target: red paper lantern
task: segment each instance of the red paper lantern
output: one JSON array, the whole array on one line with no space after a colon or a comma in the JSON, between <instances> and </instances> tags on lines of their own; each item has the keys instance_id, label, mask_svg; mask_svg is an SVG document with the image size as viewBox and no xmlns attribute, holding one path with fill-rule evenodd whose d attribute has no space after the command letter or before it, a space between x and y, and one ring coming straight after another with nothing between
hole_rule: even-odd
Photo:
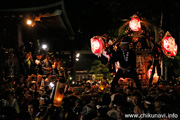
<instances>
[{"instance_id":1,"label":"red paper lantern","mask_svg":"<svg viewBox=\"0 0 180 120\"><path fill-rule=\"evenodd\" d=\"M92 38L91 39L91 49L94 54L98 56L102 56L101 55L103 51L103 45L104 43L102 39L100 38L102 37L94 37Z\"/></svg>"},{"instance_id":2,"label":"red paper lantern","mask_svg":"<svg viewBox=\"0 0 180 120\"><path fill-rule=\"evenodd\" d=\"M133 16L129 23L129 27L130 27L132 31L139 31L141 29L141 25L140 20L137 15L133 15Z\"/></svg>"},{"instance_id":3,"label":"red paper lantern","mask_svg":"<svg viewBox=\"0 0 180 120\"><path fill-rule=\"evenodd\" d=\"M176 56L177 52L177 44L175 43L175 39L171 36L167 36L163 38L162 43L162 49L164 53L167 57L172 57Z\"/></svg>"}]
</instances>

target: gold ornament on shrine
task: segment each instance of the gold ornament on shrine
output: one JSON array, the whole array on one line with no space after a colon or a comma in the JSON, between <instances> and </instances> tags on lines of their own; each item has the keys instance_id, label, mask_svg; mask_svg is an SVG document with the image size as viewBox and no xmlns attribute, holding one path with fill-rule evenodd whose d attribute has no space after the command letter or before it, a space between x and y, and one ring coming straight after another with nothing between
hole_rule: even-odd
<instances>
[{"instance_id":1,"label":"gold ornament on shrine","mask_svg":"<svg viewBox=\"0 0 180 120\"><path fill-rule=\"evenodd\" d=\"M140 39L137 37L133 37L132 40L134 42L136 42Z\"/></svg>"},{"instance_id":2,"label":"gold ornament on shrine","mask_svg":"<svg viewBox=\"0 0 180 120\"><path fill-rule=\"evenodd\" d=\"M129 48L132 49L134 47L132 41L129 45Z\"/></svg>"},{"instance_id":3,"label":"gold ornament on shrine","mask_svg":"<svg viewBox=\"0 0 180 120\"><path fill-rule=\"evenodd\" d=\"M141 49L142 47L142 45L139 41L136 46L137 49Z\"/></svg>"}]
</instances>

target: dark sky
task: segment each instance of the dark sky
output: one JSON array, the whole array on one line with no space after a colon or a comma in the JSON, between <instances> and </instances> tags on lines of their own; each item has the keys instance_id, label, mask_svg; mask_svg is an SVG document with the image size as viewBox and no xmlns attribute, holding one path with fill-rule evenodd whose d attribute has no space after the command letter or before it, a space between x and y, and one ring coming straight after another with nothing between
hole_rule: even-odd
<instances>
[{"instance_id":1,"label":"dark sky","mask_svg":"<svg viewBox=\"0 0 180 120\"><path fill-rule=\"evenodd\" d=\"M177 24L179 24L178 15L179 17L179 0L121 0L65 0L65 9L73 29L75 33L75 42L74 44L76 49L90 49L90 38L96 35L101 35L107 32L111 36L113 36L121 25L134 14L139 13L139 17L143 17L152 23L159 26L161 13L163 13L163 29L169 30L172 35L178 36L179 29ZM24 40L28 42L28 41L40 39L41 42L48 40L51 44L51 48L64 49L70 47L71 41L63 40L63 35L65 35L59 24L60 24L57 18L48 18L42 22L37 24L35 27L30 29L26 27L23 29L24 35ZM26 1L18 0L10 3L7 1L1 5L1 9L9 8L30 7L35 7L43 5L48 5L54 2L58 2L58 0L36 0Z\"/></svg>"},{"instance_id":2,"label":"dark sky","mask_svg":"<svg viewBox=\"0 0 180 120\"><path fill-rule=\"evenodd\" d=\"M90 38L96 35L101 35L105 33L107 33L111 36L113 36L115 32L117 32L118 28L125 23L127 19L131 19L129 18L134 14L138 13L138 14L140 18L144 18L151 23L156 25L159 26L160 24L161 13L163 13L163 29L166 31L170 31L174 36L178 37L178 33L179 29L177 25L179 22L178 18L179 14L179 0L66 0L65 4L66 10L67 13L77 38L80 42L78 46L82 49L87 43L87 47L88 46Z\"/></svg>"}]
</instances>

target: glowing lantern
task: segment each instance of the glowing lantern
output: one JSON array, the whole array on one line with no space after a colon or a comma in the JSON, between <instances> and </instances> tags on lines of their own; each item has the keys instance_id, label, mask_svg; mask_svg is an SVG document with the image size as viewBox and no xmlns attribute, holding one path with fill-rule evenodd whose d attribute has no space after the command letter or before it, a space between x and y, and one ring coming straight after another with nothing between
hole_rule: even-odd
<instances>
[{"instance_id":1,"label":"glowing lantern","mask_svg":"<svg viewBox=\"0 0 180 120\"><path fill-rule=\"evenodd\" d=\"M148 71L147 76L149 80L152 74L152 72L153 66L151 66Z\"/></svg>"},{"instance_id":2,"label":"glowing lantern","mask_svg":"<svg viewBox=\"0 0 180 120\"><path fill-rule=\"evenodd\" d=\"M106 81L104 80L102 80L99 86L99 91L103 92L102 91L106 88Z\"/></svg>"},{"instance_id":3,"label":"glowing lantern","mask_svg":"<svg viewBox=\"0 0 180 120\"><path fill-rule=\"evenodd\" d=\"M98 56L102 56L101 55L103 52L103 45L104 43L101 37L96 36L96 37L91 38L91 49L94 54Z\"/></svg>"},{"instance_id":4,"label":"glowing lantern","mask_svg":"<svg viewBox=\"0 0 180 120\"><path fill-rule=\"evenodd\" d=\"M162 40L162 48L163 52L167 57L172 58L175 56L176 56L177 52L177 44L175 43L175 39L171 36L169 32L166 32L166 34L164 38Z\"/></svg>"},{"instance_id":5,"label":"glowing lantern","mask_svg":"<svg viewBox=\"0 0 180 120\"><path fill-rule=\"evenodd\" d=\"M159 76L157 74L157 68L155 66L155 72L153 76L152 84L155 83L157 83L159 78ZM148 75L147 73L148 79L150 79L152 75L153 66L151 66L148 71Z\"/></svg>"},{"instance_id":6,"label":"glowing lantern","mask_svg":"<svg viewBox=\"0 0 180 120\"><path fill-rule=\"evenodd\" d=\"M129 27L130 27L132 31L139 31L141 29L141 25L140 20L137 15L133 15L133 16L129 23Z\"/></svg>"},{"instance_id":7,"label":"glowing lantern","mask_svg":"<svg viewBox=\"0 0 180 120\"><path fill-rule=\"evenodd\" d=\"M159 78L159 76L157 74L157 69L153 76L153 79L152 84L155 83L157 83Z\"/></svg>"},{"instance_id":8,"label":"glowing lantern","mask_svg":"<svg viewBox=\"0 0 180 120\"><path fill-rule=\"evenodd\" d=\"M103 91L105 87L106 86L100 85L99 87L100 91Z\"/></svg>"},{"instance_id":9,"label":"glowing lantern","mask_svg":"<svg viewBox=\"0 0 180 120\"><path fill-rule=\"evenodd\" d=\"M63 99L64 94L64 90L65 89L61 88L60 82L57 82L56 87L56 89L54 97L54 106L59 107L61 106L61 103Z\"/></svg>"}]
</instances>

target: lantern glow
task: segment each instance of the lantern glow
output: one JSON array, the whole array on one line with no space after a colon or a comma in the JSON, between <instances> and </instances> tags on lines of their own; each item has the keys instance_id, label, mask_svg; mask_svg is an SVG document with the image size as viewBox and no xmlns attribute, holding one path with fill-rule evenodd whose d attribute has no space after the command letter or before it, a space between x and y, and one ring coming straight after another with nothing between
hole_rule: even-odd
<instances>
[{"instance_id":1,"label":"lantern glow","mask_svg":"<svg viewBox=\"0 0 180 120\"><path fill-rule=\"evenodd\" d=\"M137 15L133 15L133 16L129 23L129 27L130 27L132 31L139 31L141 29L141 25L140 20Z\"/></svg>"},{"instance_id":2,"label":"lantern glow","mask_svg":"<svg viewBox=\"0 0 180 120\"><path fill-rule=\"evenodd\" d=\"M101 37L95 37L97 38L94 37L92 38L91 39L91 49L94 54L98 56L102 56L101 55L103 51L103 39L102 41Z\"/></svg>"},{"instance_id":3,"label":"lantern glow","mask_svg":"<svg viewBox=\"0 0 180 120\"><path fill-rule=\"evenodd\" d=\"M59 107L61 106L61 103L63 99L64 95L63 89L61 87L60 82L57 82L56 85L56 89L54 97L54 101L52 102L54 102L54 106Z\"/></svg>"},{"instance_id":4,"label":"lantern glow","mask_svg":"<svg viewBox=\"0 0 180 120\"><path fill-rule=\"evenodd\" d=\"M149 80L152 74L152 68L153 70L152 66L151 66L148 71L147 76Z\"/></svg>"},{"instance_id":5,"label":"lantern glow","mask_svg":"<svg viewBox=\"0 0 180 120\"><path fill-rule=\"evenodd\" d=\"M33 24L32 23L32 20L28 19L26 23L29 25Z\"/></svg>"},{"instance_id":6,"label":"lantern glow","mask_svg":"<svg viewBox=\"0 0 180 120\"><path fill-rule=\"evenodd\" d=\"M157 83L159 78L158 74L157 73L157 68L155 66L155 72L153 76L152 84L155 83ZM152 65L149 69L147 75L149 80L151 78L152 74L153 67Z\"/></svg>"},{"instance_id":7,"label":"lantern glow","mask_svg":"<svg viewBox=\"0 0 180 120\"><path fill-rule=\"evenodd\" d=\"M35 27L35 21L29 18L26 20L26 24L33 27L34 25Z\"/></svg>"},{"instance_id":8,"label":"lantern glow","mask_svg":"<svg viewBox=\"0 0 180 120\"><path fill-rule=\"evenodd\" d=\"M99 87L99 91L101 91L102 92L105 88L107 86L100 84Z\"/></svg>"},{"instance_id":9,"label":"lantern glow","mask_svg":"<svg viewBox=\"0 0 180 120\"><path fill-rule=\"evenodd\" d=\"M153 76L153 80L152 83L157 83L158 82L159 76L157 74L157 70Z\"/></svg>"},{"instance_id":10,"label":"lantern glow","mask_svg":"<svg viewBox=\"0 0 180 120\"><path fill-rule=\"evenodd\" d=\"M103 86L99 86L100 90L104 90L104 87Z\"/></svg>"},{"instance_id":11,"label":"lantern glow","mask_svg":"<svg viewBox=\"0 0 180 120\"><path fill-rule=\"evenodd\" d=\"M60 102L62 101L62 97L60 97L56 99L59 103Z\"/></svg>"}]
</instances>

